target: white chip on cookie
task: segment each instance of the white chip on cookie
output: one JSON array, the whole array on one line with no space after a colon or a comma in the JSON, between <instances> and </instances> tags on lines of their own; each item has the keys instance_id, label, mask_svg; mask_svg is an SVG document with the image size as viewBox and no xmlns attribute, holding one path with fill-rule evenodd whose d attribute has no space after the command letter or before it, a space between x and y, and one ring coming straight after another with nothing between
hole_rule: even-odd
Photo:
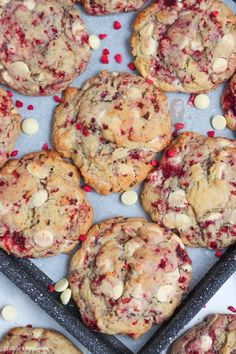
<instances>
[{"instance_id":1,"label":"white chip on cookie","mask_svg":"<svg viewBox=\"0 0 236 354\"><path fill-rule=\"evenodd\" d=\"M45 248L43 247L48 247L53 245L54 241L54 236L52 232L48 230L42 230L40 231L36 231L38 232L34 233L33 237L35 244L39 246Z\"/></svg>"},{"instance_id":2,"label":"white chip on cookie","mask_svg":"<svg viewBox=\"0 0 236 354\"><path fill-rule=\"evenodd\" d=\"M42 189L32 195L30 199L30 204L32 208L36 208L41 206L46 202L48 198L48 194L47 190L43 189Z\"/></svg>"}]
</instances>

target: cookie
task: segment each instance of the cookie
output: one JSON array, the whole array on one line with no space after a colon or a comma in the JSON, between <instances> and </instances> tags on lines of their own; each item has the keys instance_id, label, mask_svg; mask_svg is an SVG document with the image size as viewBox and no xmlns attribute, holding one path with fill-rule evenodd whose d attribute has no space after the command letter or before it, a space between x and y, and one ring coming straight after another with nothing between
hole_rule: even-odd
<instances>
[{"instance_id":1,"label":"cookie","mask_svg":"<svg viewBox=\"0 0 236 354\"><path fill-rule=\"evenodd\" d=\"M225 113L227 124L228 127L233 130L236 130L236 72L230 81L226 90L222 98L222 107Z\"/></svg>"},{"instance_id":2,"label":"cookie","mask_svg":"<svg viewBox=\"0 0 236 354\"><path fill-rule=\"evenodd\" d=\"M194 247L206 247L214 249L225 247L236 242L236 141L223 138L208 138L197 133L185 132L174 140L165 153L158 169L154 170L149 174L142 193L142 200L144 208L155 222L177 233L185 244Z\"/></svg>"},{"instance_id":3,"label":"cookie","mask_svg":"<svg viewBox=\"0 0 236 354\"><path fill-rule=\"evenodd\" d=\"M197 353L201 354L206 353L229 354L234 354L236 347L236 315L215 314L206 317L205 321L197 325L188 331L175 343L170 351L170 354L182 354Z\"/></svg>"},{"instance_id":4,"label":"cookie","mask_svg":"<svg viewBox=\"0 0 236 354\"><path fill-rule=\"evenodd\" d=\"M48 151L28 154L20 160L12 160L5 164L0 173L0 248L4 249L7 253L12 254L18 257L45 257L68 252L76 246L79 242L80 234L84 234L92 224L93 214L92 208L86 199L85 192L79 188L80 178L76 168L62 159L56 152Z\"/></svg>"},{"instance_id":5,"label":"cookie","mask_svg":"<svg viewBox=\"0 0 236 354\"><path fill-rule=\"evenodd\" d=\"M137 69L143 77L152 80L155 86L169 92L179 92L194 93L207 92L214 89L227 79L231 77L235 70L236 64L236 18L233 12L224 3L219 0L212 1L206 0L160 0L155 2L137 16L134 26L134 33L131 40L132 52L135 57L135 64Z\"/></svg>"},{"instance_id":6,"label":"cookie","mask_svg":"<svg viewBox=\"0 0 236 354\"><path fill-rule=\"evenodd\" d=\"M22 353L33 354L36 352L44 353L61 354L82 354L68 339L58 332L53 330L46 329L40 328L22 327L18 327L12 329L5 335L0 343L0 353L13 354L20 354Z\"/></svg>"},{"instance_id":7,"label":"cookie","mask_svg":"<svg viewBox=\"0 0 236 354\"><path fill-rule=\"evenodd\" d=\"M0 27L0 80L7 85L24 94L33 96L48 95L61 91L67 87L78 75L84 71L90 56L90 51L88 41L88 33L77 9L72 6L69 0L62 2L54 0L7 0L2 2L0 8L1 12Z\"/></svg>"},{"instance_id":8,"label":"cookie","mask_svg":"<svg viewBox=\"0 0 236 354\"><path fill-rule=\"evenodd\" d=\"M149 330L154 323L160 323L169 318L180 303L183 296L187 291L191 276L191 261L181 241L177 236L142 218L127 218L117 217L100 223L92 227L88 233L87 238L82 247L73 257L70 269L70 284L73 297L80 311L83 321L91 329L110 334L123 334L128 335L135 339L139 337Z\"/></svg>"},{"instance_id":9,"label":"cookie","mask_svg":"<svg viewBox=\"0 0 236 354\"><path fill-rule=\"evenodd\" d=\"M4 89L0 88L0 167L5 163L13 149L17 139L20 133L20 122L21 118L17 110L14 106L12 100Z\"/></svg>"},{"instance_id":10,"label":"cookie","mask_svg":"<svg viewBox=\"0 0 236 354\"><path fill-rule=\"evenodd\" d=\"M86 11L91 15L102 15L116 13L133 11L138 9L148 1L146 0L126 0L122 1L118 0L108 1L110 0L82 0L82 3Z\"/></svg>"},{"instance_id":11,"label":"cookie","mask_svg":"<svg viewBox=\"0 0 236 354\"><path fill-rule=\"evenodd\" d=\"M171 124L168 112L168 106L167 97L140 77L126 73L110 73L104 70L100 74L88 80L81 89L69 88L65 91L61 103L56 109L53 136L54 148L63 156L71 159L80 170L86 182L101 194L124 191L133 187L145 179L151 168L150 162L155 156L157 152L162 150L170 143Z\"/></svg>"}]
</instances>

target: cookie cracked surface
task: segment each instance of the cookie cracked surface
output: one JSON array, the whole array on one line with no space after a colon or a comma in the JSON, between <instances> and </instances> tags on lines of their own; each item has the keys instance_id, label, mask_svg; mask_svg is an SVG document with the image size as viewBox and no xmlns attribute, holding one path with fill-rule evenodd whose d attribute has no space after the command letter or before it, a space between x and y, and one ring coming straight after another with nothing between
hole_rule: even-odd
<instances>
[{"instance_id":1,"label":"cookie cracked surface","mask_svg":"<svg viewBox=\"0 0 236 354\"><path fill-rule=\"evenodd\" d=\"M4 89L0 88L0 167L5 163L8 158L10 153L12 152L18 136L20 133L20 122L21 118L18 110L14 107L12 99L8 95Z\"/></svg>"},{"instance_id":2,"label":"cookie cracked surface","mask_svg":"<svg viewBox=\"0 0 236 354\"><path fill-rule=\"evenodd\" d=\"M86 182L102 195L127 190L144 180L151 168L150 162L155 156L157 152L162 150L170 143L171 124L168 112L167 97L140 77L126 73L109 73L104 71L86 82L82 89L68 88L64 93L61 104L56 108L53 135L53 140L56 150L63 156L72 159L81 172Z\"/></svg>"},{"instance_id":3,"label":"cookie cracked surface","mask_svg":"<svg viewBox=\"0 0 236 354\"><path fill-rule=\"evenodd\" d=\"M209 353L226 354L234 354L236 347L236 315L216 314L207 316L205 320L188 331L181 337L177 341L173 346L169 354Z\"/></svg>"},{"instance_id":4,"label":"cookie cracked surface","mask_svg":"<svg viewBox=\"0 0 236 354\"><path fill-rule=\"evenodd\" d=\"M111 0L113 1L107 0L81 0L82 3L86 11L91 15L102 15L116 13L133 11L138 9L148 1L146 0Z\"/></svg>"},{"instance_id":5,"label":"cookie cracked surface","mask_svg":"<svg viewBox=\"0 0 236 354\"><path fill-rule=\"evenodd\" d=\"M0 353L7 354L20 354L24 353L31 354L35 354L35 352L55 354L82 354L68 339L58 332L53 330L39 328L21 327L17 327L12 329L5 335L0 343Z\"/></svg>"},{"instance_id":6,"label":"cookie cracked surface","mask_svg":"<svg viewBox=\"0 0 236 354\"><path fill-rule=\"evenodd\" d=\"M127 218L117 217L100 223L92 227L88 233L87 238L82 247L73 257L70 269L70 283L73 297L79 308L82 318L89 328L109 334L125 334L137 338L149 330L154 323L160 323L169 318L180 303L183 296L187 291L191 276L191 261L181 241L177 236L162 229L157 225L140 218Z\"/></svg>"},{"instance_id":7,"label":"cookie cracked surface","mask_svg":"<svg viewBox=\"0 0 236 354\"><path fill-rule=\"evenodd\" d=\"M88 33L77 9L72 6L70 1L61 2L53 0L6 0L0 6L1 15L0 22L0 74L1 82L24 94L33 96L48 95L61 91L67 87L78 75L84 71L90 56L90 51L88 41Z\"/></svg>"},{"instance_id":8,"label":"cookie cracked surface","mask_svg":"<svg viewBox=\"0 0 236 354\"><path fill-rule=\"evenodd\" d=\"M20 160L12 160L5 164L0 173L0 248L4 249L7 253L12 254L18 257L45 257L67 252L74 248L79 242L79 236L87 231L92 224L93 214L91 205L87 202L85 192L79 188L80 178L76 168L62 159L56 152L49 151L45 152L33 153L27 155Z\"/></svg>"},{"instance_id":9,"label":"cookie cracked surface","mask_svg":"<svg viewBox=\"0 0 236 354\"><path fill-rule=\"evenodd\" d=\"M222 98L222 107L225 113L226 120L227 122L227 126L232 130L236 131L236 72L233 77L232 77L224 94Z\"/></svg>"},{"instance_id":10,"label":"cookie cracked surface","mask_svg":"<svg viewBox=\"0 0 236 354\"><path fill-rule=\"evenodd\" d=\"M142 201L145 209L158 224L163 225L177 233L185 244L194 247L208 247L213 249L225 247L236 242L236 142L225 138L209 138L196 133L183 133L173 141L163 156L158 169L151 172L148 177L142 193Z\"/></svg>"},{"instance_id":11,"label":"cookie cracked surface","mask_svg":"<svg viewBox=\"0 0 236 354\"><path fill-rule=\"evenodd\" d=\"M135 57L135 65L143 77L151 79L156 86L168 92L183 92L192 93L207 92L214 89L227 79L231 77L235 70L236 62L236 18L232 11L222 2L218 0L213 1L205 0L158 0L138 15L134 25L134 33L131 40L132 52Z\"/></svg>"}]
</instances>

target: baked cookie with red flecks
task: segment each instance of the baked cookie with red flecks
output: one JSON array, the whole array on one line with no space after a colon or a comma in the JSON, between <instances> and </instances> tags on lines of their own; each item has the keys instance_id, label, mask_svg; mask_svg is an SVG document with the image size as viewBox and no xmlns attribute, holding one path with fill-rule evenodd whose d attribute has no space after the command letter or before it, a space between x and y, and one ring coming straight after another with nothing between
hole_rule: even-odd
<instances>
[{"instance_id":1,"label":"baked cookie with red flecks","mask_svg":"<svg viewBox=\"0 0 236 354\"><path fill-rule=\"evenodd\" d=\"M147 83L143 78L126 73L111 73L103 71L98 75L89 79L81 89L69 88L65 91L60 105L56 108L53 135L53 140L56 150L63 156L72 159L81 172L86 182L98 192L102 194L108 194L112 192L119 192L129 189L144 180L151 168L150 161L155 157L156 153L164 149L170 143L171 124L168 112L167 97L153 86Z\"/></svg>"},{"instance_id":2,"label":"baked cookie with red flecks","mask_svg":"<svg viewBox=\"0 0 236 354\"><path fill-rule=\"evenodd\" d=\"M12 100L4 89L0 88L0 167L5 163L13 149L17 139L20 133L20 125L21 117L17 110L14 106Z\"/></svg>"},{"instance_id":3,"label":"baked cookie with red flecks","mask_svg":"<svg viewBox=\"0 0 236 354\"><path fill-rule=\"evenodd\" d=\"M106 220L92 227L87 234L87 238L83 243L82 247L73 257L70 269L70 284L73 298L78 306L83 320L89 328L108 334L124 334L136 339L149 330L154 323L160 323L169 318L180 303L184 294L186 294L191 277L191 261L181 241L176 235L161 228L153 223L149 223L143 218L126 218L119 217Z\"/></svg>"},{"instance_id":4,"label":"baked cookie with red flecks","mask_svg":"<svg viewBox=\"0 0 236 354\"><path fill-rule=\"evenodd\" d=\"M235 70L236 64L236 17L229 7L219 0L212 1L206 0L160 0L155 2L142 12L138 14L134 24L134 33L131 40L132 52L135 57L135 63L136 67L143 77L147 78L153 81L154 85L163 90L169 92L179 92L194 93L207 92L213 90L223 82L231 77Z\"/></svg>"},{"instance_id":5,"label":"baked cookie with red flecks","mask_svg":"<svg viewBox=\"0 0 236 354\"><path fill-rule=\"evenodd\" d=\"M0 78L1 82L24 94L33 96L48 95L61 91L67 87L75 78L85 70L90 56L90 51L88 41L88 33L77 9L72 5L70 0L63 1L49 0L10 0L2 2L0 6L1 13L0 24Z\"/></svg>"},{"instance_id":6,"label":"baked cookie with red flecks","mask_svg":"<svg viewBox=\"0 0 236 354\"><path fill-rule=\"evenodd\" d=\"M34 354L35 352L57 354L82 354L68 339L58 332L53 330L40 328L21 327L17 327L12 329L5 335L0 343L0 353L7 354L22 354L20 353Z\"/></svg>"},{"instance_id":7,"label":"baked cookie with red flecks","mask_svg":"<svg viewBox=\"0 0 236 354\"><path fill-rule=\"evenodd\" d=\"M225 113L227 124L228 127L233 130L236 130L236 72L230 81L226 90L222 98L222 107Z\"/></svg>"},{"instance_id":8,"label":"baked cookie with red flecks","mask_svg":"<svg viewBox=\"0 0 236 354\"><path fill-rule=\"evenodd\" d=\"M80 234L85 234L92 224L93 214L92 208L86 199L86 193L79 187L80 177L76 168L61 158L56 152L49 151L28 154L20 160L12 160L6 163L0 172L0 248L4 249L7 253L12 254L18 257L45 257L68 252L76 246L79 242Z\"/></svg>"},{"instance_id":9,"label":"baked cookie with red flecks","mask_svg":"<svg viewBox=\"0 0 236 354\"><path fill-rule=\"evenodd\" d=\"M150 173L144 186L142 197L143 206L155 222L177 233L185 244L194 247L222 248L236 242L236 141L220 137L216 138L206 137L197 133L185 132L175 139L165 152L158 168Z\"/></svg>"},{"instance_id":10,"label":"baked cookie with red flecks","mask_svg":"<svg viewBox=\"0 0 236 354\"><path fill-rule=\"evenodd\" d=\"M170 351L170 354L182 354L197 353L201 354L206 353L229 354L234 354L236 347L236 315L214 314L207 316L205 320L188 331L184 335L179 338Z\"/></svg>"},{"instance_id":11,"label":"baked cookie with red flecks","mask_svg":"<svg viewBox=\"0 0 236 354\"><path fill-rule=\"evenodd\" d=\"M116 0L111 1L103 0L81 0L82 3L86 11L91 15L102 15L116 13L133 11L138 9L148 1L146 0L122 0L124 1Z\"/></svg>"}]
</instances>

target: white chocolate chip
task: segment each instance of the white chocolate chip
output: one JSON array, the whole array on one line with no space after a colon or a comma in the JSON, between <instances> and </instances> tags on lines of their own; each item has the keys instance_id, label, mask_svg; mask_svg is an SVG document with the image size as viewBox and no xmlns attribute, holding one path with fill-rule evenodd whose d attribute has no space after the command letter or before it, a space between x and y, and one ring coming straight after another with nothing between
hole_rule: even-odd
<instances>
[{"instance_id":1,"label":"white chocolate chip","mask_svg":"<svg viewBox=\"0 0 236 354\"><path fill-rule=\"evenodd\" d=\"M3 79L6 83L10 83L14 81L13 80L11 76L9 75L7 71L3 71L1 74Z\"/></svg>"},{"instance_id":2,"label":"white chocolate chip","mask_svg":"<svg viewBox=\"0 0 236 354\"><path fill-rule=\"evenodd\" d=\"M182 267L185 272L191 272L192 270L192 266L191 265L186 263L185 265L184 263Z\"/></svg>"},{"instance_id":3,"label":"white chocolate chip","mask_svg":"<svg viewBox=\"0 0 236 354\"><path fill-rule=\"evenodd\" d=\"M159 287L156 294L157 300L163 303L164 302L170 302L173 298L175 294L175 289L170 285L164 285L160 287Z\"/></svg>"},{"instance_id":4,"label":"white chocolate chip","mask_svg":"<svg viewBox=\"0 0 236 354\"><path fill-rule=\"evenodd\" d=\"M135 99L141 99L142 97L142 93L139 89L135 87L132 87L128 89L126 94L128 98Z\"/></svg>"},{"instance_id":5,"label":"white chocolate chip","mask_svg":"<svg viewBox=\"0 0 236 354\"><path fill-rule=\"evenodd\" d=\"M168 201L169 205L175 207L183 207L187 205L188 204L184 190L180 189L178 189L169 194Z\"/></svg>"},{"instance_id":6,"label":"white chocolate chip","mask_svg":"<svg viewBox=\"0 0 236 354\"><path fill-rule=\"evenodd\" d=\"M164 216L163 221L164 225L169 228L176 228L183 231L189 228L191 224L191 219L185 214L179 214L177 213L172 212L168 213Z\"/></svg>"},{"instance_id":7,"label":"white chocolate chip","mask_svg":"<svg viewBox=\"0 0 236 354\"><path fill-rule=\"evenodd\" d=\"M200 94L196 96L194 100L194 105L197 109L202 110L203 110L209 107L210 103L210 99L209 99L208 95L204 94Z\"/></svg>"},{"instance_id":8,"label":"white chocolate chip","mask_svg":"<svg viewBox=\"0 0 236 354\"><path fill-rule=\"evenodd\" d=\"M0 6L3 6L7 4L10 0L0 0Z\"/></svg>"},{"instance_id":9,"label":"white chocolate chip","mask_svg":"<svg viewBox=\"0 0 236 354\"><path fill-rule=\"evenodd\" d=\"M43 333L43 329L39 328L36 328L32 330L33 332L33 337L36 338L40 338L41 337Z\"/></svg>"},{"instance_id":10,"label":"white chocolate chip","mask_svg":"<svg viewBox=\"0 0 236 354\"><path fill-rule=\"evenodd\" d=\"M22 78L28 77L30 70L29 72L29 67L22 61L18 61L11 64L10 65L8 69L9 75L15 78L22 77L24 77Z\"/></svg>"},{"instance_id":11,"label":"white chocolate chip","mask_svg":"<svg viewBox=\"0 0 236 354\"><path fill-rule=\"evenodd\" d=\"M78 38L80 37L80 33L83 29L83 27L81 23L79 22L74 22L72 26L72 32L74 36Z\"/></svg>"},{"instance_id":12,"label":"white chocolate chip","mask_svg":"<svg viewBox=\"0 0 236 354\"><path fill-rule=\"evenodd\" d=\"M127 257L131 257L134 253L135 251L141 247L141 244L133 239L132 239L126 243L124 247L125 253L125 254Z\"/></svg>"},{"instance_id":13,"label":"white chocolate chip","mask_svg":"<svg viewBox=\"0 0 236 354\"><path fill-rule=\"evenodd\" d=\"M22 121L21 128L23 132L24 133L30 135L35 134L39 129L39 125L37 121L33 118L27 118Z\"/></svg>"},{"instance_id":14,"label":"white chocolate chip","mask_svg":"<svg viewBox=\"0 0 236 354\"><path fill-rule=\"evenodd\" d=\"M207 335L202 335L200 338L200 344L201 342L200 346L201 350L205 351L203 352L207 352L211 349L212 343L212 339Z\"/></svg>"},{"instance_id":15,"label":"white chocolate chip","mask_svg":"<svg viewBox=\"0 0 236 354\"><path fill-rule=\"evenodd\" d=\"M219 130L223 130L226 126L226 120L224 116L220 115L217 115L212 118L212 122L211 122L214 129Z\"/></svg>"},{"instance_id":16,"label":"white chocolate chip","mask_svg":"<svg viewBox=\"0 0 236 354\"><path fill-rule=\"evenodd\" d=\"M0 62L0 69L3 69L4 67Z\"/></svg>"},{"instance_id":17,"label":"white chocolate chip","mask_svg":"<svg viewBox=\"0 0 236 354\"><path fill-rule=\"evenodd\" d=\"M148 39L143 41L141 46L141 50L144 55L149 55L147 56L154 55L156 51L157 45L156 41L152 38L150 38Z\"/></svg>"},{"instance_id":18,"label":"white chocolate chip","mask_svg":"<svg viewBox=\"0 0 236 354\"><path fill-rule=\"evenodd\" d=\"M35 3L33 0L24 0L23 4L30 10L33 10L34 9L36 4Z\"/></svg>"},{"instance_id":19,"label":"white chocolate chip","mask_svg":"<svg viewBox=\"0 0 236 354\"><path fill-rule=\"evenodd\" d=\"M54 288L56 292L62 292L68 288L69 284L68 279L64 278L60 280L55 284Z\"/></svg>"},{"instance_id":20,"label":"white chocolate chip","mask_svg":"<svg viewBox=\"0 0 236 354\"><path fill-rule=\"evenodd\" d=\"M54 241L54 236L52 232L48 230L43 230L36 232L33 236L34 242L39 246L44 248L52 246Z\"/></svg>"},{"instance_id":21,"label":"white chocolate chip","mask_svg":"<svg viewBox=\"0 0 236 354\"><path fill-rule=\"evenodd\" d=\"M183 242L180 238L180 237L175 234L173 234L173 237L172 235L171 239L176 241L178 243L180 244L178 245L182 246L180 247L184 249L185 247Z\"/></svg>"},{"instance_id":22,"label":"white chocolate chip","mask_svg":"<svg viewBox=\"0 0 236 354\"><path fill-rule=\"evenodd\" d=\"M15 320L17 316L17 311L15 307L11 305L8 305L4 306L1 312L2 318L6 321L7 321L11 322Z\"/></svg>"},{"instance_id":23,"label":"white chocolate chip","mask_svg":"<svg viewBox=\"0 0 236 354\"><path fill-rule=\"evenodd\" d=\"M236 224L236 209L234 209L231 213L229 221L230 224Z\"/></svg>"},{"instance_id":24,"label":"white chocolate chip","mask_svg":"<svg viewBox=\"0 0 236 354\"><path fill-rule=\"evenodd\" d=\"M227 60L224 58L217 58L213 64L212 68L215 73L224 73L222 72L226 71L228 64Z\"/></svg>"},{"instance_id":25,"label":"white chocolate chip","mask_svg":"<svg viewBox=\"0 0 236 354\"><path fill-rule=\"evenodd\" d=\"M26 168L27 170L31 175L40 179L43 179L49 176L49 167L45 166L40 166L37 164L35 164L31 163L33 164L28 164Z\"/></svg>"},{"instance_id":26,"label":"white chocolate chip","mask_svg":"<svg viewBox=\"0 0 236 354\"><path fill-rule=\"evenodd\" d=\"M5 207L0 200L0 215L1 215L5 214L9 211L10 207Z\"/></svg>"},{"instance_id":27,"label":"white chocolate chip","mask_svg":"<svg viewBox=\"0 0 236 354\"><path fill-rule=\"evenodd\" d=\"M64 290L60 296L60 299L63 305L67 305L69 302L71 298L72 293L71 289L67 288L69 289Z\"/></svg>"},{"instance_id":28,"label":"white chocolate chip","mask_svg":"<svg viewBox=\"0 0 236 354\"><path fill-rule=\"evenodd\" d=\"M143 37L151 37L153 33L154 29L154 25L153 23L149 23L143 27L140 31L140 35Z\"/></svg>"},{"instance_id":29,"label":"white chocolate chip","mask_svg":"<svg viewBox=\"0 0 236 354\"><path fill-rule=\"evenodd\" d=\"M42 206L46 201L48 198L48 192L44 189L42 190L40 190L32 195L30 199L30 202L31 208L34 208Z\"/></svg>"},{"instance_id":30,"label":"white chocolate chip","mask_svg":"<svg viewBox=\"0 0 236 354\"><path fill-rule=\"evenodd\" d=\"M100 40L98 36L94 35L90 35L89 38L89 44L90 46L93 50L97 50L100 46Z\"/></svg>"},{"instance_id":31,"label":"white chocolate chip","mask_svg":"<svg viewBox=\"0 0 236 354\"><path fill-rule=\"evenodd\" d=\"M138 196L136 192L131 190L124 192L121 197L122 203L127 206L128 206L132 205L136 203L138 199Z\"/></svg>"},{"instance_id":32,"label":"white chocolate chip","mask_svg":"<svg viewBox=\"0 0 236 354\"><path fill-rule=\"evenodd\" d=\"M201 50L199 51L203 50L202 42L201 42L200 38L196 38L196 39L190 42L190 45L191 49L195 51L196 50Z\"/></svg>"}]
</instances>

